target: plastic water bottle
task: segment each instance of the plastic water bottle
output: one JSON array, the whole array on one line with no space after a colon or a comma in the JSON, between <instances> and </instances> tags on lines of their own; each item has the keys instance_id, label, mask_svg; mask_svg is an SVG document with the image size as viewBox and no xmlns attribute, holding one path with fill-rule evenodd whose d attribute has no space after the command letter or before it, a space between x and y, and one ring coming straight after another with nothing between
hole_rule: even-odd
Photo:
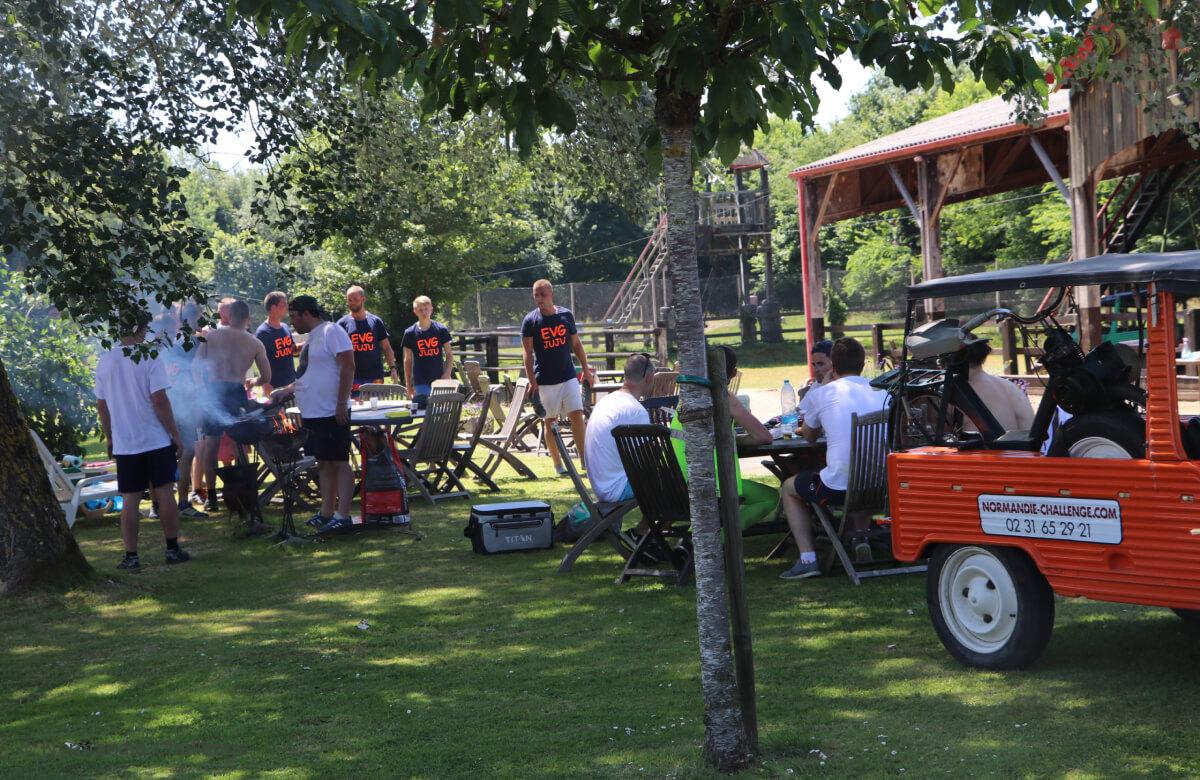
<instances>
[{"instance_id":1,"label":"plastic water bottle","mask_svg":"<svg viewBox=\"0 0 1200 780\"><path fill-rule=\"evenodd\" d=\"M1180 354L1180 358L1192 358L1193 353L1190 347L1189 338L1185 336L1182 340Z\"/></svg>"},{"instance_id":2,"label":"plastic water bottle","mask_svg":"<svg viewBox=\"0 0 1200 780\"><path fill-rule=\"evenodd\" d=\"M797 395L789 380L785 380L781 390L781 432L786 439L794 435L797 421Z\"/></svg>"}]
</instances>

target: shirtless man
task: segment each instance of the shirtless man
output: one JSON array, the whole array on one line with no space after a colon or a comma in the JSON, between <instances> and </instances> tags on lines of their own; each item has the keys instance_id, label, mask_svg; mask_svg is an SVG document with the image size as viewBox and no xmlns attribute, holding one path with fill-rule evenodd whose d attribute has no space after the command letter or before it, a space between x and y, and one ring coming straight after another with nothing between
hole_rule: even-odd
<instances>
[{"instance_id":1,"label":"shirtless man","mask_svg":"<svg viewBox=\"0 0 1200 780\"><path fill-rule=\"evenodd\" d=\"M241 415L247 404L245 379L251 365L257 366L260 377L252 384L268 384L271 380L271 367L262 342L247 331L250 314L246 301L236 300L229 305L229 326L222 325L209 331L199 348L196 361L207 373L208 382L203 429L206 443L205 478L209 489L206 509L211 512L219 510L216 495L213 489L220 437L233 419Z\"/></svg>"}]
</instances>

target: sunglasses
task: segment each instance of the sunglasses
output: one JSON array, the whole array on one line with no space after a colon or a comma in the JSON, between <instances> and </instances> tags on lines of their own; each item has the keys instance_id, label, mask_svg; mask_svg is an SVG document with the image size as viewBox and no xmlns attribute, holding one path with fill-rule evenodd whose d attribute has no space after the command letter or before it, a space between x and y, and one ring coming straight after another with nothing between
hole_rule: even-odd
<instances>
[{"instance_id":1,"label":"sunglasses","mask_svg":"<svg viewBox=\"0 0 1200 780\"><path fill-rule=\"evenodd\" d=\"M646 352L636 352L631 354L631 357L636 356L642 356L646 358L646 365L643 371L642 379L655 373L657 370L653 362L653 356Z\"/></svg>"}]
</instances>

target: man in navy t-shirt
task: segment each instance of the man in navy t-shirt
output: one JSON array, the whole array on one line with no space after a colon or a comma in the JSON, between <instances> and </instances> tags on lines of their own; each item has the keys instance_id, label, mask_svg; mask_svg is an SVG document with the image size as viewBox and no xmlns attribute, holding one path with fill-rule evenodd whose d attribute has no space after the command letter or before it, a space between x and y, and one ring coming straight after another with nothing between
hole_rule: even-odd
<instances>
[{"instance_id":1,"label":"man in navy t-shirt","mask_svg":"<svg viewBox=\"0 0 1200 780\"><path fill-rule=\"evenodd\" d=\"M573 314L570 310L554 305L552 284L542 278L533 284L533 297L537 307L524 318L522 325L525 370L530 382L530 392L537 395L545 410L547 428L559 417L568 417L582 461L585 424L580 384L576 376L572 355L578 356L583 376L590 379L594 376L577 331ZM553 437L546 436L547 447L558 474L565 474Z\"/></svg>"},{"instance_id":2,"label":"man in navy t-shirt","mask_svg":"<svg viewBox=\"0 0 1200 780\"><path fill-rule=\"evenodd\" d=\"M419 320L404 332L402 339L405 378L410 398L422 407L430 394L432 382L439 379L449 379L453 365L449 330L442 324L432 320L433 304L428 296L419 296L413 300L413 311Z\"/></svg>"},{"instance_id":3,"label":"man in navy t-shirt","mask_svg":"<svg viewBox=\"0 0 1200 780\"><path fill-rule=\"evenodd\" d=\"M349 288L346 293L346 300L350 313L342 317L337 323L349 334L353 346L355 365L354 385L382 383L388 375L396 385L400 383L394 351L390 343L388 330L381 318L365 310L365 293L362 287L356 285ZM384 368L384 357L388 363L386 375Z\"/></svg>"},{"instance_id":4,"label":"man in navy t-shirt","mask_svg":"<svg viewBox=\"0 0 1200 780\"><path fill-rule=\"evenodd\" d=\"M280 291L273 291L266 296L263 304L268 318L256 328L255 336L263 343L271 369L271 383L264 385L264 391L268 396L274 387L282 387L293 383L296 377L294 357L297 350L291 331L282 321L288 314L288 300L286 294Z\"/></svg>"}]
</instances>

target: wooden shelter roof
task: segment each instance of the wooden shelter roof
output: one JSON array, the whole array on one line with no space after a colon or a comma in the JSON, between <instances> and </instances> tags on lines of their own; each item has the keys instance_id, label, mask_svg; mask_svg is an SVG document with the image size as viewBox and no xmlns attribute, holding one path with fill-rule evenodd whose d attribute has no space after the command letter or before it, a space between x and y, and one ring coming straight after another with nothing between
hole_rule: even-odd
<instances>
[{"instance_id":1,"label":"wooden shelter roof","mask_svg":"<svg viewBox=\"0 0 1200 780\"><path fill-rule=\"evenodd\" d=\"M943 203L950 203L1051 181L1050 176L1029 139L1035 136L1053 165L1063 177L1068 174L1068 148L1069 94L1065 91L1052 93L1044 120L1035 127L1014 120L1011 107L998 96L794 169L789 176L799 184L807 184L820 208L816 217L819 224L904 206L903 194L895 185L890 167L913 192L917 186L917 164L923 161L936 162L939 178L944 182Z\"/></svg>"}]
</instances>

